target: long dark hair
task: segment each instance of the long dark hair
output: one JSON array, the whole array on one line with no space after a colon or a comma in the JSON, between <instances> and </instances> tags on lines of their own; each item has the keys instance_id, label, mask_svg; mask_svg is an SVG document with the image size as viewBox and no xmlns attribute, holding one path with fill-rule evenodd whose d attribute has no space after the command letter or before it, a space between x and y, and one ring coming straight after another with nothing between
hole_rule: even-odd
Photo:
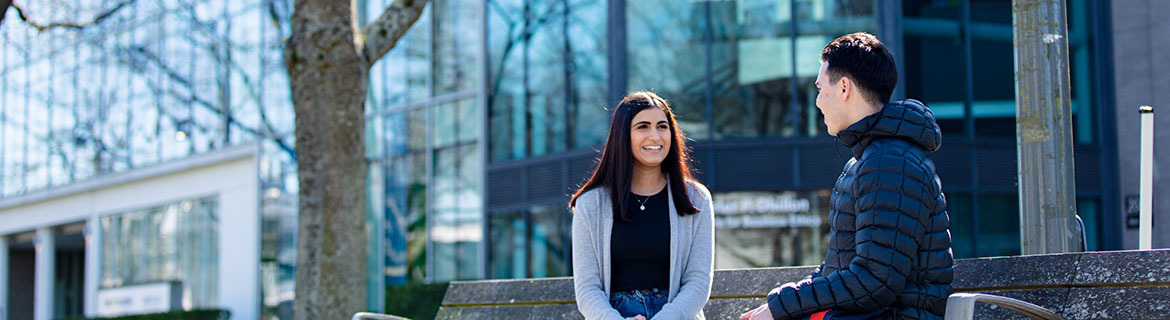
<instances>
[{"instance_id":1,"label":"long dark hair","mask_svg":"<svg viewBox=\"0 0 1170 320\"><path fill-rule=\"evenodd\" d=\"M690 202L686 182L694 180L685 135L679 128L668 102L652 92L642 91L629 94L615 108L612 115L607 141L594 171L587 183L578 189L570 201L570 208L576 207L576 201L581 194L596 187L606 187L610 193L611 204L615 213L615 218L624 221L631 221L627 213L625 204L629 201L632 179L633 157L630 139L631 121L636 114L648 108L658 108L666 114L669 124L671 136L671 144L668 153L661 166L662 170L668 177L668 182L676 211L681 216L697 213L699 209Z\"/></svg>"}]
</instances>

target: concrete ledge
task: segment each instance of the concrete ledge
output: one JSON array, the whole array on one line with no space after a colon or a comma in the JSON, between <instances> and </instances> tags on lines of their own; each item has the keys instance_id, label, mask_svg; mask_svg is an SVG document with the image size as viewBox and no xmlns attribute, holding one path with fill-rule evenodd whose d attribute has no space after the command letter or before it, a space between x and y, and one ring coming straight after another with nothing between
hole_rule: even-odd
<instances>
[{"instance_id":1,"label":"concrete ledge","mask_svg":"<svg viewBox=\"0 0 1170 320\"><path fill-rule=\"evenodd\" d=\"M1170 249L1145 251L1121 251L965 259L955 261L955 292L982 292L1020 299L1046 307L1070 319L1135 319L1170 318L1170 276ZM450 285L439 313L438 319L487 319L525 317L529 318L582 319L576 308L571 277L556 278L454 282ZM720 270L715 272L711 299L704 309L708 319L729 319L764 302L764 296L769 290L786 282L800 280L813 271L814 267L769 268ZM1023 319L1002 309L981 305L977 311L977 318L996 319L1012 318Z\"/></svg>"},{"instance_id":2,"label":"concrete ledge","mask_svg":"<svg viewBox=\"0 0 1170 320\"><path fill-rule=\"evenodd\" d=\"M962 291L993 290L997 288L1031 288L1080 286L1096 286L1100 284L1110 284L1114 286L1122 286L1128 283L1160 284L1164 286L1170 286L1170 250L1163 249L1148 251L1121 251L1003 257L971 259L961 259L955 262L955 289Z\"/></svg>"},{"instance_id":3,"label":"concrete ledge","mask_svg":"<svg viewBox=\"0 0 1170 320\"><path fill-rule=\"evenodd\" d=\"M557 304L555 305L519 305L497 306L479 306L452 308L442 307L436 317L436 319L466 319L470 320L487 319L583 319L582 315L578 311L575 304Z\"/></svg>"},{"instance_id":4,"label":"concrete ledge","mask_svg":"<svg viewBox=\"0 0 1170 320\"><path fill-rule=\"evenodd\" d=\"M1170 307L1166 297L1170 297L1170 287L1161 286L1159 287L1079 287L1051 289L992 291L988 293L1024 300L1047 308L1069 319L1170 319ZM976 314L978 319L1028 319L1019 315L1000 308L991 308L985 304L977 305Z\"/></svg>"},{"instance_id":5,"label":"concrete ledge","mask_svg":"<svg viewBox=\"0 0 1170 320\"><path fill-rule=\"evenodd\" d=\"M508 280L492 280L461 282L452 282L447 291L442 303L443 306L459 306L506 305L549 304L575 304L575 295L572 279L568 277Z\"/></svg>"}]
</instances>

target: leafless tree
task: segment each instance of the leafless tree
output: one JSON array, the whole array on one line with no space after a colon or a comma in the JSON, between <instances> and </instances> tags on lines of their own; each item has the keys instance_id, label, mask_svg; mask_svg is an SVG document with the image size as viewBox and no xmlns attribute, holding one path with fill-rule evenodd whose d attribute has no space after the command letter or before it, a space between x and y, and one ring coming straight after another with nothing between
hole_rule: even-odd
<instances>
[{"instance_id":1,"label":"leafless tree","mask_svg":"<svg viewBox=\"0 0 1170 320\"><path fill-rule=\"evenodd\" d=\"M365 187L367 168L365 156L364 119L369 68L388 52L419 17L428 0L397 0L384 10L379 17L360 29L354 17L354 1L320 0L297 0L294 4L291 36L284 49L291 82L296 120L295 128L298 153L299 205L298 256L294 316L298 319L332 319L347 318L357 311L366 310L366 214Z\"/></svg>"}]
</instances>

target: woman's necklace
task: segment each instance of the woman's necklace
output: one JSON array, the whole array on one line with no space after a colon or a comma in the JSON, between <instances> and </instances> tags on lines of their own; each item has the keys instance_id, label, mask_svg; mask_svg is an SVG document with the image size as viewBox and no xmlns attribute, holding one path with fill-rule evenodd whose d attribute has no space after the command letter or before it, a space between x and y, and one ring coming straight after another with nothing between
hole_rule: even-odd
<instances>
[{"instance_id":1,"label":"woman's necklace","mask_svg":"<svg viewBox=\"0 0 1170 320\"><path fill-rule=\"evenodd\" d=\"M653 195L648 195L645 200L643 200L639 199L639 195L635 193L635 200L639 202L640 206L639 207L641 211L645 211L645 205L648 201ZM660 190L660 189L665 187L666 181L663 181L663 183L662 187L656 188L654 189L656 190Z\"/></svg>"},{"instance_id":2,"label":"woman's necklace","mask_svg":"<svg viewBox=\"0 0 1170 320\"><path fill-rule=\"evenodd\" d=\"M639 196L635 194L635 199L639 202L640 206L640 210L643 211L645 210L645 204L651 196L646 196L646 200L644 200L638 199Z\"/></svg>"}]
</instances>

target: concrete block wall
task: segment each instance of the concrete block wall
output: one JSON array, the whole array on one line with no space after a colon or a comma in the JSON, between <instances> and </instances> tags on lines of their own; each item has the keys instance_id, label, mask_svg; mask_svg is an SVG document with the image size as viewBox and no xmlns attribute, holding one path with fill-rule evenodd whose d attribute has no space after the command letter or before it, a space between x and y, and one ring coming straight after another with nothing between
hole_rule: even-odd
<instances>
[{"instance_id":1,"label":"concrete block wall","mask_svg":"<svg viewBox=\"0 0 1170 320\"><path fill-rule=\"evenodd\" d=\"M1170 250L1124 251L965 259L955 261L955 292L974 292L994 294L1025 300L1045 307L1071 319L1137 319L1170 318L1170 275ZM572 278L560 278L453 282L448 289L437 319L583 319L575 306ZM801 279L813 271L813 267L716 270L710 300L704 309L707 319L737 319L738 315L763 303L766 292L784 283ZM1000 308L993 309L981 304L975 316L980 319L1025 319Z\"/></svg>"}]
</instances>

